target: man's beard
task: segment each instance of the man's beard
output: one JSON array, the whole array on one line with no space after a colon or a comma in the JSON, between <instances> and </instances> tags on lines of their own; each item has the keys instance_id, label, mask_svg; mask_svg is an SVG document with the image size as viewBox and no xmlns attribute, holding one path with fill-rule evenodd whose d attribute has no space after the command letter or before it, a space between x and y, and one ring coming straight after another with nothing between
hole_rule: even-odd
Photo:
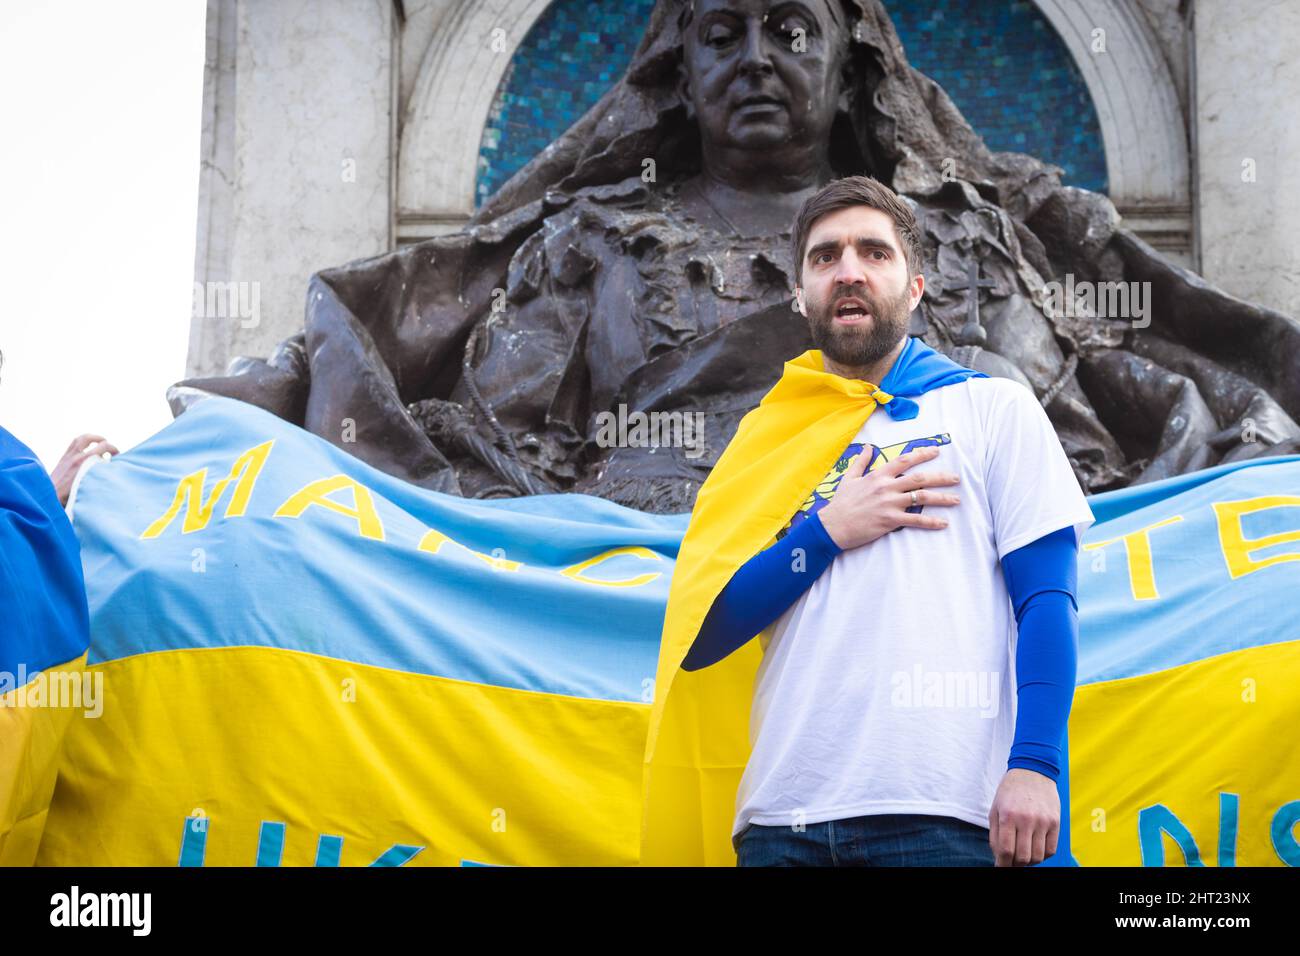
<instances>
[{"instance_id":1,"label":"man's beard","mask_svg":"<svg viewBox=\"0 0 1300 956\"><path fill-rule=\"evenodd\" d=\"M810 331L815 347L828 358L840 365L859 368L871 365L888 355L907 332L910 318L909 289L905 286L898 297L892 300L875 298L864 289L849 287L837 287L826 302L811 302ZM854 297L862 300L871 316L870 321L855 325L836 324L834 320L834 304L841 297Z\"/></svg>"}]
</instances>

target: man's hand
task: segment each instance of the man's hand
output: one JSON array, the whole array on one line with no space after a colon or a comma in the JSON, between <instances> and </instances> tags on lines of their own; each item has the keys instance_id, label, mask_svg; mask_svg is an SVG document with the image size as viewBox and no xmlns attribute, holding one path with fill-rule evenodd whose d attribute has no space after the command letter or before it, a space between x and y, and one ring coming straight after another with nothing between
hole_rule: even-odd
<instances>
[{"instance_id":1,"label":"man's hand","mask_svg":"<svg viewBox=\"0 0 1300 956\"><path fill-rule=\"evenodd\" d=\"M865 450L854 458L843 475L831 500L819 513L823 526L834 542L843 550L863 545L903 526L936 529L947 527L948 522L941 517L907 512L912 503L911 492L916 491L916 505L956 505L960 499L956 495L938 491L924 490L932 486L957 484L958 475L939 472L904 474L907 469L931 460L939 454L938 446L926 446L894 459L864 476L869 455Z\"/></svg>"},{"instance_id":2,"label":"man's hand","mask_svg":"<svg viewBox=\"0 0 1300 956\"><path fill-rule=\"evenodd\" d=\"M996 793L990 813L990 843L997 866L1025 866L1039 863L1056 852L1060 826L1060 800L1056 783L1045 775L1023 768L1012 768L1007 771Z\"/></svg>"},{"instance_id":3,"label":"man's hand","mask_svg":"<svg viewBox=\"0 0 1300 956\"><path fill-rule=\"evenodd\" d=\"M83 463L90 457L100 456L106 453L114 455L119 453L118 449L101 436L93 434L84 434L75 438L51 473L51 480L55 486L60 504L66 507L74 480Z\"/></svg>"}]
</instances>

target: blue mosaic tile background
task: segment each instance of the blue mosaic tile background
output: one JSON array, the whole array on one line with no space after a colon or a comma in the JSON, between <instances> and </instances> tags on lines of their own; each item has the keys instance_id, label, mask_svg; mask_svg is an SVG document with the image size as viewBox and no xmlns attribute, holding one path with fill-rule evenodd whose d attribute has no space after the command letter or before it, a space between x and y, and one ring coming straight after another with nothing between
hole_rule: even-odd
<instances>
[{"instance_id":1,"label":"blue mosaic tile background","mask_svg":"<svg viewBox=\"0 0 1300 956\"><path fill-rule=\"evenodd\" d=\"M911 63L940 84L991 149L1025 152L1065 168L1064 183L1101 192L1107 189L1104 148L1096 112L1082 76L1059 36L1030 0L885 0ZM624 71L639 42L655 0L555 0L532 28L504 76L481 141L476 196L478 205L597 101Z\"/></svg>"}]
</instances>

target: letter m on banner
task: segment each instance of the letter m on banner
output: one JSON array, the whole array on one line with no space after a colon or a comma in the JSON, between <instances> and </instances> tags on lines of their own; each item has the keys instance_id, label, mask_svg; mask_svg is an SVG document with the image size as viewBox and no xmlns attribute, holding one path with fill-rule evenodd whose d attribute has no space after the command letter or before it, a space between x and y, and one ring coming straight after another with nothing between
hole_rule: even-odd
<instances>
[{"instance_id":1,"label":"letter m on banner","mask_svg":"<svg viewBox=\"0 0 1300 956\"><path fill-rule=\"evenodd\" d=\"M227 475L217 481L206 501L203 497L208 469L204 468L182 478L178 485L170 508L141 534L141 539L155 538L162 534L184 509L184 515L181 532L186 534L206 528L218 503L229 485L235 485L225 512L226 518L240 516L245 513L255 483L275 441L270 440L246 451L236 459Z\"/></svg>"}]
</instances>

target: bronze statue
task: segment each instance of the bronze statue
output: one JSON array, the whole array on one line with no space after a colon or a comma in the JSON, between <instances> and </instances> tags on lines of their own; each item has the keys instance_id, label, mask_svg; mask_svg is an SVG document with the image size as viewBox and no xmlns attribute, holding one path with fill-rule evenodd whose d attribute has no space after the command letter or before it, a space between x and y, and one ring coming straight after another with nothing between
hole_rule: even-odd
<instances>
[{"instance_id":1,"label":"bronze statue","mask_svg":"<svg viewBox=\"0 0 1300 956\"><path fill-rule=\"evenodd\" d=\"M426 487L476 497L576 490L660 514L689 511L696 491L744 415L778 379L783 362L813 347L805 319L793 310L792 222L802 200L835 176L871 174L910 199L924 233L926 289L910 330L965 365L1022 381L1040 397L1086 492L1154 480L1229 460L1300 451L1300 325L1288 316L1235 299L1167 261L1125 229L1105 196L1059 185L1060 170L1023 154L989 152L938 85L910 67L879 0L802 0L767 16L772 0L659 0L629 69L599 103L488 200L462 231L316 274L309 283L305 330L282 343L268 361L238 359L227 377L184 381L168 393L175 413L209 393L255 403L320 435L379 468ZM603 442L597 420L636 412L702 414L703 442L694 446ZM1107 315L1095 300L1131 293L1123 319ZM1091 307L1067 292L1098 289Z\"/></svg>"}]
</instances>

